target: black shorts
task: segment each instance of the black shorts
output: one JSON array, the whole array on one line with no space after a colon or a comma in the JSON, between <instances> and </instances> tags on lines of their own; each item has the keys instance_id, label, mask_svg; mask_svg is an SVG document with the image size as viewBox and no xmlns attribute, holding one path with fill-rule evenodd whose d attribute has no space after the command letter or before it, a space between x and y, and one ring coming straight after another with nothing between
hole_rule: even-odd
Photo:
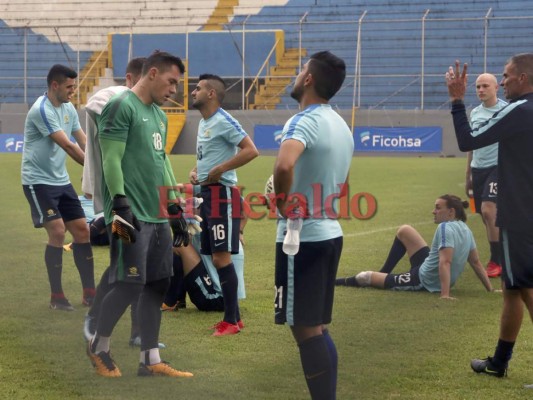
<instances>
[{"instance_id":1,"label":"black shorts","mask_svg":"<svg viewBox=\"0 0 533 400\"><path fill-rule=\"evenodd\" d=\"M329 324L331 320L334 296L335 280L343 244L343 237L317 242L301 242L298 254L294 256L287 256L282 249L282 243L276 243L275 278L275 324L281 324L287 323L291 326L315 326L323 324Z\"/></svg>"},{"instance_id":2,"label":"black shorts","mask_svg":"<svg viewBox=\"0 0 533 400\"><path fill-rule=\"evenodd\" d=\"M136 239L135 243L126 244L120 239L113 237L111 230L111 225L107 226L109 237L111 238L110 249L110 254L111 262L109 283L120 282L139 284L143 285L150 282L172 277L173 273L173 263L172 240L170 229L168 223L149 223L138 221L141 226L141 230L136 232Z\"/></svg>"},{"instance_id":3,"label":"black shorts","mask_svg":"<svg viewBox=\"0 0 533 400\"><path fill-rule=\"evenodd\" d=\"M472 168L472 184L474 201L475 205L476 213L481 214L481 203L486 201L497 202L497 192L498 170L497 166L486 168Z\"/></svg>"},{"instance_id":4,"label":"black shorts","mask_svg":"<svg viewBox=\"0 0 533 400\"><path fill-rule=\"evenodd\" d=\"M224 311L224 303L222 294L216 291L206 268L203 262L200 262L184 279L185 290L186 290L192 303L201 311Z\"/></svg>"},{"instance_id":5,"label":"black shorts","mask_svg":"<svg viewBox=\"0 0 533 400\"><path fill-rule=\"evenodd\" d=\"M203 202L200 208L200 215L203 220L200 225L202 229L200 250L201 254L209 255L218 252L229 252L236 255L239 251L239 231L242 212L242 202L239 191L236 187L231 187L220 184L212 184L214 185L203 186L201 190L201 194Z\"/></svg>"},{"instance_id":6,"label":"black shorts","mask_svg":"<svg viewBox=\"0 0 533 400\"><path fill-rule=\"evenodd\" d=\"M429 247L425 246L415 253L410 259L411 268L408 272L400 274L388 274L385 279L384 285L384 289L402 291L418 291L425 290L419 278L419 269L420 267L428 256L430 251Z\"/></svg>"},{"instance_id":7,"label":"black shorts","mask_svg":"<svg viewBox=\"0 0 533 400\"><path fill-rule=\"evenodd\" d=\"M506 289L510 289L533 288L533 233L516 232L501 228L500 233L502 276Z\"/></svg>"},{"instance_id":8,"label":"black shorts","mask_svg":"<svg viewBox=\"0 0 533 400\"><path fill-rule=\"evenodd\" d=\"M86 217L73 185L69 183L68 185L57 186L41 184L33 185L23 185L23 191L30 205L32 220L35 228L40 228L44 226L44 223L57 219L62 219L66 222Z\"/></svg>"}]
</instances>

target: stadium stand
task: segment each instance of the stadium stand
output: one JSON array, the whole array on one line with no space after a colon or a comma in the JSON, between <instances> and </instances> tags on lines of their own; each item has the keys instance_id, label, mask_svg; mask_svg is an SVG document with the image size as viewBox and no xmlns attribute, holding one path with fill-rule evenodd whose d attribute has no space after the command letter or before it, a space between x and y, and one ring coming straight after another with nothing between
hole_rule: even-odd
<instances>
[{"instance_id":1,"label":"stadium stand","mask_svg":"<svg viewBox=\"0 0 533 400\"><path fill-rule=\"evenodd\" d=\"M1 15L0 28L0 102L30 103L44 90L43 77L52 63L59 62L76 64L82 78L90 70L96 76L87 78L88 87L80 89L81 103L95 86L104 86L113 79L120 81L114 61L118 55L108 53L106 36L114 31L139 38L148 34L182 35L175 40L185 42L190 57L193 42L196 55L189 60L191 75L199 73L202 66L211 64L205 58L196 58L199 53L212 53L221 60L216 67L233 83L238 83L242 70L242 56L246 65L245 87L249 87L258 75L257 88L252 91L249 101L251 108L295 109L296 103L287 95L287 89L299 66L312 53L326 48L344 58L348 67L348 76L344 86L331 103L344 109L354 106L371 109L439 109L446 106L446 89L442 82L443 70L457 57L469 64L472 75L486 71L499 75L506 60L512 54L530 50L529 38L533 36L533 2L526 0L497 1L453 0L443 3L439 0L356 0L221 0L171 1L157 0L107 1L59 0L43 2L35 0L0 0ZM242 33L260 32L282 30L283 42L262 72L258 72L266 57L264 49L254 52L251 44L244 53L241 41ZM213 30L226 34L220 42L207 35ZM123 46L120 51L126 61L131 49ZM476 97L471 90L466 102L476 104ZM138 48L134 41L134 57ZM111 72L104 67L115 67Z\"/></svg>"}]
</instances>

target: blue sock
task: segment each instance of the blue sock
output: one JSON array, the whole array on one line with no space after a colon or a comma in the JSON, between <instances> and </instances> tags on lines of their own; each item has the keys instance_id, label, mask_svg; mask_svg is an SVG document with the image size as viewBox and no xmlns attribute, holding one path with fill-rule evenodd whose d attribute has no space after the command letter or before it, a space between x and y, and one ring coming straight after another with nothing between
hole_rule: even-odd
<instances>
[{"instance_id":1,"label":"blue sock","mask_svg":"<svg viewBox=\"0 0 533 400\"><path fill-rule=\"evenodd\" d=\"M233 263L231 263L226 266L216 270L219 276L221 288L224 300L224 321L233 324L237 324L236 316L236 312L238 305L237 293L238 285L238 280Z\"/></svg>"},{"instance_id":2,"label":"blue sock","mask_svg":"<svg viewBox=\"0 0 533 400\"><path fill-rule=\"evenodd\" d=\"M326 338L322 334L305 340L298 344L299 348L301 361L305 377L309 391L313 400L331 400L333 391L333 368Z\"/></svg>"},{"instance_id":3,"label":"blue sock","mask_svg":"<svg viewBox=\"0 0 533 400\"><path fill-rule=\"evenodd\" d=\"M331 360L332 370L333 387L333 391L331 399L335 399L336 397L337 378L338 364L338 354L334 343L329 333L329 329L324 329L323 333L328 349Z\"/></svg>"},{"instance_id":4,"label":"blue sock","mask_svg":"<svg viewBox=\"0 0 533 400\"><path fill-rule=\"evenodd\" d=\"M493 362L497 368L507 368L509 362L511 358L515 342L509 342L499 339L493 358Z\"/></svg>"}]
</instances>

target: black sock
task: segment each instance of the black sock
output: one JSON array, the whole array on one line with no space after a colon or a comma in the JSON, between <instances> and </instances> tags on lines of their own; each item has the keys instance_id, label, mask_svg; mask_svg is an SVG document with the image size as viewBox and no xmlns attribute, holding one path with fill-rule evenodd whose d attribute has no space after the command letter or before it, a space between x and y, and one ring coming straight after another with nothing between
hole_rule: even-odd
<instances>
[{"instance_id":1,"label":"black sock","mask_svg":"<svg viewBox=\"0 0 533 400\"><path fill-rule=\"evenodd\" d=\"M62 283L62 256L64 251L62 247L54 247L50 245L47 245L45 251L45 263L47 270L51 291L54 294L63 294Z\"/></svg>"},{"instance_id":2,"label":"black sock","mask_svg":"<svg viewBox=\"0 0 533 400\"><path fill-rule=\"evenodd\" d=\"M110 337L115 326L134 298L138 298L143 286L141 285L118 282L113 285L113 286L109 293L104 297L102 302L96 330L99 336Z\"/></svg>"},{"instance_id":3,"label":"black sock","mask_svg":"<svg viewBox=\"0 0 533 400\"><path fill-rule=\"evenodd\" d=\"M319 335L305 340L302 343L298 344L302 366L309 391L313 400L331 400L333 391L333 364L327 342L323 335Z\"/></svg>"},{"instance_id":4,"label":"black sock","mask_svg":"<svg viewBox=\"0 0 533 400\"><path fill-rule=\"evenodd\" d=\"M74 259L75 264L79 272L83 288L86 289L95 289L94 274L94 260L93 255L92 248L90 243L73 243L72 247Z\"/></svg>"},{"instance_id":5,"label":"black sock","mask_svg":"<svg viewBox=\"0 0 533 400\"><path fill-rule=\"evenodd\" d=\"M332 375L333 383L332 381L333 390L331 398L334 399L336 398L337 375L338 359L338 354L334 342L329 334L329 330L325 329L323 332L324 339L325 338L329 353L331 359L332 371Z\"/></svg>"},{"instance_id":6,"label":"black sock","mask_svg":"<svg viewBox=\"0 0 533 400\"><path fill-rule=\"evenodd\" d=\"M492 360L495 367L500 368L507 368L508 363L512 356L513 349L516 342L509 342L499 339L494 355Z\"/></svg>"},{"instance_id":7,"label":"black sock","mask_svg":"<svg viewBox=\"0 0 533 400\"><path fill-rule=\"evenodd\" d=\"M499 242L491 242L493 241L489 242L490 248L490 260L499 265L501 264L500 255L500 246Z\"/></svg>"},{"instance_id":8,"label":"black sock","mask_svg":"<svg viewBox=\"0 0 533 400\"><path fill-rule=\"evenodd\" d=\"M88 312L88 315L94 318L98 318L102 301L107 294L111 290L112 286L109 282L109 277L110 267L108 267L101 276L100 281L96 290L95 296L91 307Z\"/></svg>"},{"instance_id":9,"label":"black sock","mask_svg":"<svg viewBox=\"0 0 533 400\"><path fill-rule=\"evenodd\" d=\"M396 237L395 237L387 258L387 259L382 267L379 272L386 273L391 273L394 268L400 260L406 253L406 249L402 242Z\"/></svg>"},{"instance_id":10,"label":"black sock","mask_svg":"<svg viewBox=\"0 0 533 400\"><path fill-rule=\"evenodd\" d=\"M228 265L217 270L219 277L222 292L224 300L224 321L232 324L236 324L236 311L238 304L237 296L238 280L233 263L228 264Z\"/></svg>"},{"instance_id":11,"label":"black sock","mask_svg":"<svg viewBox=\"0 0 533 400\"><path fill-rule=\"evenodd\" d=\"M350 276L352 277L338 278L336 279L335 284L337 286L345 286L360 287L359 283L357 281L355 276Z\"/></svg>"}]
</instances>

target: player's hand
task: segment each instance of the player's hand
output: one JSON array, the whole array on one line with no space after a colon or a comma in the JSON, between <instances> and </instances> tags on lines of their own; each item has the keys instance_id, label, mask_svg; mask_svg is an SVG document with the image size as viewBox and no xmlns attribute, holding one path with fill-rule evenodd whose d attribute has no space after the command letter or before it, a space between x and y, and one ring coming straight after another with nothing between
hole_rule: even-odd
<instances>
[{"instance_id":1,"label":"player's hand","mask_svg":"<svg viewBox=\"0 0 533 400\"><path fill-rule=\"evenodd\" d=\"M203 220L200 216L196 215L186 215L187 229L190 235L193 236L202 232L202 228L201 228L200 224Z\"/></svg>"},{"instance_id":2,"label":"player's hand","mask_svg":"<svg viewBox=\"0 0 533 400\"><path fill-rule=\"evenodd\" d=\"M184 213L181 207L176 204L177 203L173 203L168 206L169 222L173 235L174 239L173 246L175 247L188 246L190 240L189 235L187 228L187 223L184 217Z\"/></svg>"},{"instance_id":3,"label":"player's hand","mask_svg":"<svg viewBox=\"0 0 533 400\"><path fill-rule=\"evenodd\" d=\"M467 74L467 64L465 63L461 72L459 70L459 62L457 59L455 62L455 70L451 65L445 75L447 85L450 98L451 101L456 100L464 100L466 90L468 77Z\"/></svg>"},{"instance_id":4,"label":"player's hand","mask_svg":"<svg viewBox=\"0 0 533 400\"><path fill-rule=\"evenodd\" d=\"M440 299L447 300L453 300L451 301L458 300L454 297L448 296L440 296Z\"/></svg>"},{"instance_id":5,"label":"player's hand","mask_svg":"<svg viewBox=\"0 0 533 400\"><path fill-rule=\"evenodd\" d=\"M190 183L194 185L198 185L199 183L197 173L196 167L195 169L191 170L189 174L189 179Z\"/></svg>"},{"instance_id":6,"label":"player's hand","mask_svg":"<svg viewBox=\"0 0 533 400\"><path fill-rule=\"evenodd\" d=\"M209 172L206 180L205 183L218 183L224 171L218 166L214 166Z\"/></svg>"},{"instance_id":7,"label":"player's hand","mask_svg":"<svg viewBox=\"0 0 533 400\"><path fill-rule=\"evenodd\" d=\"M136 240L136 231L140 231L141 227L138 220L132 212L126 196L122 195L116 195L113 199L112 214L113 212L112 231L113 236L120 239L125 243L134 243Z\"/></svg>"}]
</instances>

